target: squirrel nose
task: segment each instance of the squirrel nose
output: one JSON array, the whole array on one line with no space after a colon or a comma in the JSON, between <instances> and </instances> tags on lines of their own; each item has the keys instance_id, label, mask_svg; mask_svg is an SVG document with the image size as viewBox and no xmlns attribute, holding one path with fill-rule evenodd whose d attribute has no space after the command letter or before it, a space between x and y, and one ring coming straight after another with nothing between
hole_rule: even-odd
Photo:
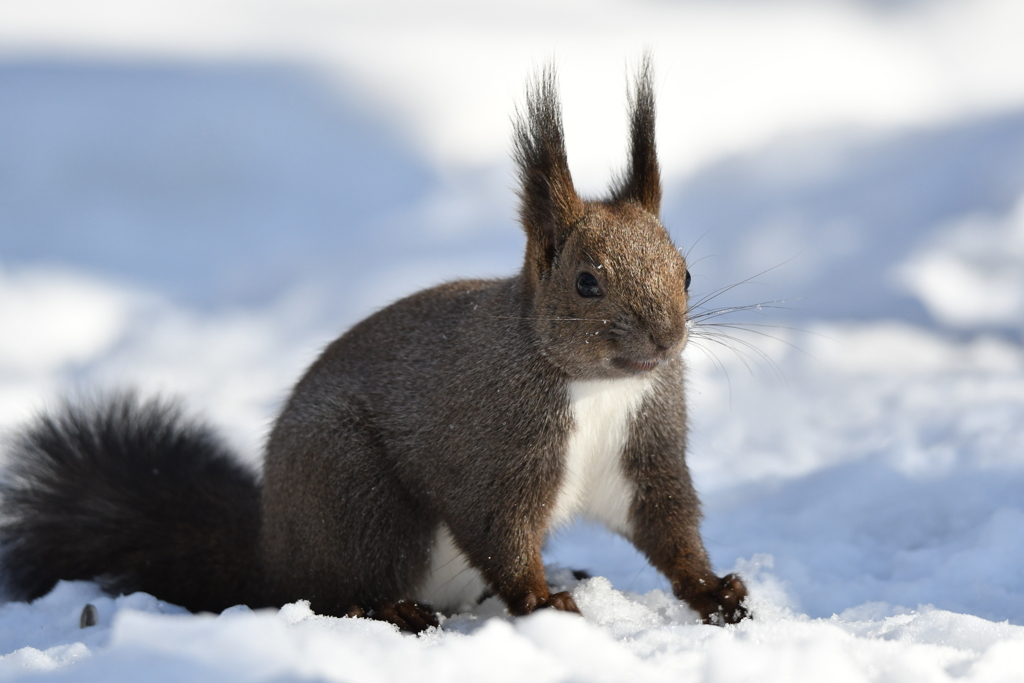
<instances>
[{"instance_id":1,"label":"squirrel nose","mask_svg":"<svg viewBox=\"0 0 1024 683\"><path fill-rule=\"evenodd\" d=\"M649 336L655 350L658 355L666 355L682 338L682 336L674 333L662 334L651 333Z\"/></svg>"},{"instance_id":2,"label":"squirrel nose","mask_svg":"<svg viewBox=\"0 0 1024 683\"><path fill-rule=\"evenodd\" d=\"M681 321L677 324L674 320L672 323L661 325L649 332L649 338L655 349L658 354L665 354L677 345L685 336L685 321Z\"/></svg>"}]
</instances>

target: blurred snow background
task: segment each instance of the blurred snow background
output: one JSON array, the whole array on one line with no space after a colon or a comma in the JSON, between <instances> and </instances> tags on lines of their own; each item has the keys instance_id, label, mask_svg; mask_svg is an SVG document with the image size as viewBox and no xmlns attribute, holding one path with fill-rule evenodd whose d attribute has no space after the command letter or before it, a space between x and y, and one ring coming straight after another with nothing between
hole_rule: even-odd
<instances>
[{"instance_id":1,"label":"blurred snow background","mask_svg":"<svg viewBox=\"0 0 1024 683\"><path fill-rule=\"evenodd\" d=\"M324 345L356 320L400 296L450 277L506 275L518 268L522 250L509 157L509 117L531 70L552 58L560 69L570 164L581 191L598 195L625 159L625 79L645 47L655 54L666 224L690 258L696 298L747 279L708 307L783 301L718 320L757 324L723 347L711 338L691 346L692 467L706 506L705 536L717 568L744 570L754 586L760 619L727 631L680 624L688 617L656 590L666 585L625 542L584 524L558 535L546 551L551 562L608 577L576 588L589 622L544 615L512 624L468 616L427 641L304 614L300 605L278 615L158 616L176 610L138 596L109 601L87 585L65 586L38 604L0 606L0 678L66 667L80 678L127 679L158 666L172 679L397 679L417 670L460 680L621 680L625 670L638 679L989 680L1024 675L1016 650L1024 637L1024 23L1024 6L1014 0L915 0L383 3L302 0L159 2L0 1L0 429L8 430L65 394L127 386L182 395L193 412L222 427L247 460L258 461L261 440L291 384ZM77 614L88 599L100 606L101 623L95 632L77 631Z\"/></svg>"}]
</instances>

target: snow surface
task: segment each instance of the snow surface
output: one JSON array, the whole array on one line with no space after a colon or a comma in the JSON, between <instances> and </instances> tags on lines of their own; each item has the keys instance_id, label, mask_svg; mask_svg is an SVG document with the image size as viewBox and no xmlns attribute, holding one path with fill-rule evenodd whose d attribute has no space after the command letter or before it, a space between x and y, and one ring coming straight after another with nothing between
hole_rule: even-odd
<instances>
[{"instance_id":1,"label":"snow surface","mask_svg":"<svg viewBox=\"0 0 1024 683\"><path fill-rule=\"evenodd\" d=\"M64 583L33 604L0 604L0 680L53 676L81 680L441 680L1024 681L1024 53L1022 6L1017 0L656 3L382 3L303 1L137 2L0 2L0 429L10 430L62 395L128 386L182 396L189 410L223 429L244 459L258 464L260 443L292 382L331 338L378 306L444 278L511 274L522 257L507 150L509 114L530 68L554 54L562 72L570 162L581 187L596 193L623 159L623 66L650 45L657 63L666 224L690 259L695 297L750 279L702 306L765 305L707 321L746 323L744 330L706 325L690 345L691 468L705 504L704 536L717 570L741 572L750 586L755 619L727 629L705 626L667 593L667 584L626 541L584 523L557 533L545 550L551 580L572 589L585 618L547 612L511 621L494 600L417 638L377 622L317 617L301 602L276 611L192 615L147 595L104 597L92 583ZM99 625L81 630L78 617L87 602L98 608ZM577 583L566 568L587 568L596 577Z\"/></svg>"}]
</instances>

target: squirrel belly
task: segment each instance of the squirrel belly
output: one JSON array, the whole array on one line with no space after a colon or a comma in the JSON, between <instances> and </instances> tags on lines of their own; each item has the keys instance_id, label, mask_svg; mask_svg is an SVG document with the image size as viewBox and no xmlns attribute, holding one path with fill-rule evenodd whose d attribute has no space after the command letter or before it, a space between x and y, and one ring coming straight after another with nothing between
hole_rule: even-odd
<instances>
[{"instance_id":1,"label":"squirrel belly","mask_svg":"<svg viewBox=\"0 0 1024 683\"><path fill-rule=\"evenodd\" d=\"M471 610L486 595L488 588L487 582L478 570L471 565L469 559L456 545L448 525L441 523L437 529L430 551L430 563L426 578L414 594L416 600L450 614Z\"/></svg>"}]
</instances>

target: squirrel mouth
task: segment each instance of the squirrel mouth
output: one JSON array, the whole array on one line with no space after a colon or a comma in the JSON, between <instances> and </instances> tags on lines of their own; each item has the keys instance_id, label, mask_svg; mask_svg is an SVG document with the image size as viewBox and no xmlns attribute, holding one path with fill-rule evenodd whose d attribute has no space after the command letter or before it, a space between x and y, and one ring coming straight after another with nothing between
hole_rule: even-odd
<instances>
[{"instance_id":1,"label":"squirrel mouth","mask_svg":"<svg viewBox=\"0 0 1024 683\"><path fill-rule=\"evenodd\" d=\"M655 358L639 361L629 359L621 357L616 357L612 359L612 364L619 368L635 373L645 373L650 371L657 367L662 362L661 359Z\"/></svg>"}]
</instances>

